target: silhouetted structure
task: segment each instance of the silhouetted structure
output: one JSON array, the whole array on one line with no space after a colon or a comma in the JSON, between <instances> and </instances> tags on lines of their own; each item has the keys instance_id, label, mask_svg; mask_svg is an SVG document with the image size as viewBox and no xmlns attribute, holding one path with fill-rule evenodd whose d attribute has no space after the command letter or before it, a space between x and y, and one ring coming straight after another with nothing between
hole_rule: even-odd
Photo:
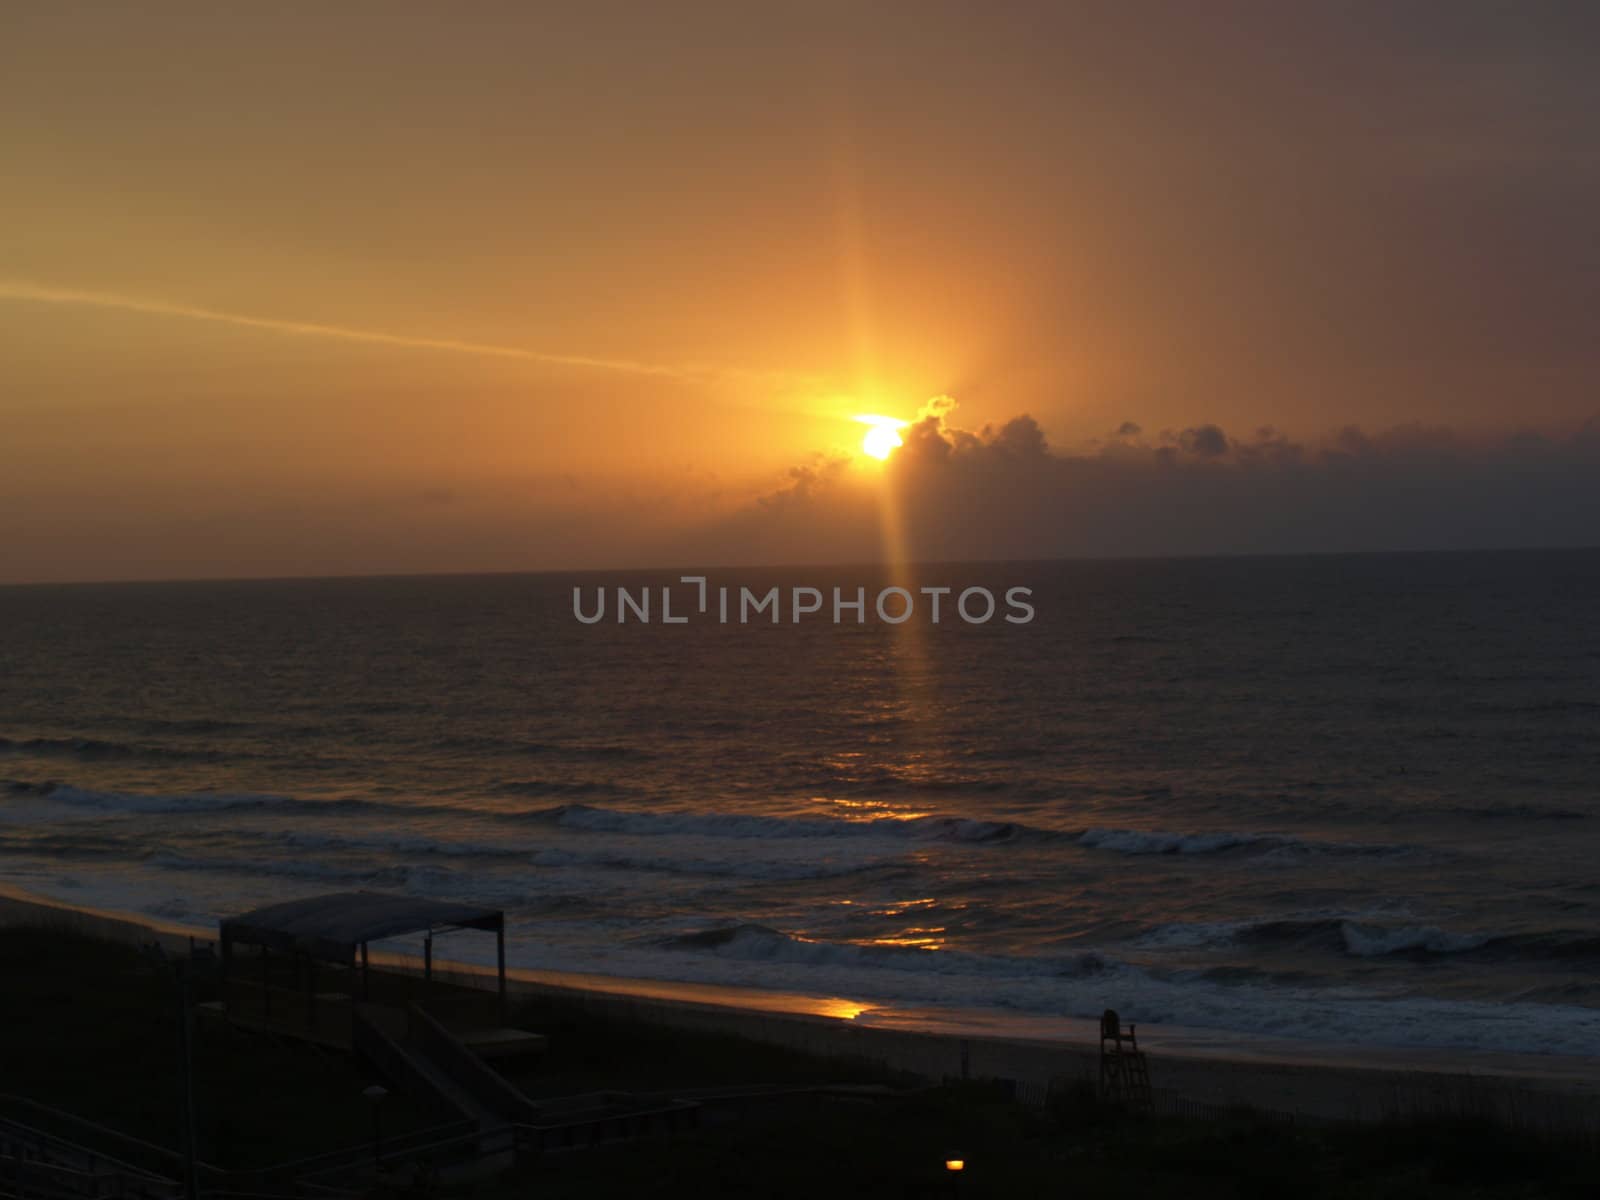
<instances>
[{"instance_id":1,"label":"silhouetted structure","mask_svg":"<svg viewBox=\"0 0 1600 1200\"><path fill-rule=\"evenodd\" d=\"M371 998L368 943L407 934L424 934L424 984L433 978L433 934L446 929L473 929L493 932L496 938L498 1016L504 1024L506 996L504 917L500 910L408 897L366 893L336 893L277 904L222 921L220 931L225 1006L229 1019L270 1025L349 1048L351 996L346 992L325 993L319 989L319 964L358 970L360 1000ZM259 951L259 984L251 987L239 961L240 946L255 945ZM269 958L273 953L286 960L292 971L290 987L276 986Z\"/></svg>"},{"instance_id":2,"label":"silhouetted structure","mask_svg":"<svg viewBox=\"0 0 1600 1200\"><path fill-rule=\"evenodd\" d=\"M1145 1054L1138 1048L1135 1024L1130 1024L1124 1029L1116 1012L1108 1008L1101 1017L1099 1093L1102 1100L1140 1111L1148 1111L1151 1105L1151 1090Z\"/></svg>"}]
</instances>

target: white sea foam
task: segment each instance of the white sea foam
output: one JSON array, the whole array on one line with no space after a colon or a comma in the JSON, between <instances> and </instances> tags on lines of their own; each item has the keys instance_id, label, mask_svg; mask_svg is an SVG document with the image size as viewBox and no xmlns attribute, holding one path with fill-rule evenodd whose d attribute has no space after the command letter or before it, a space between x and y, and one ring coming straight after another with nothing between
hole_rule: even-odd
<instances>
[{"instance_id":1,"label":"white sea foam","mask_svg":"<svg viewBox=\"0 0 1600 1200\"><path fill-rule=\"evenodd\" d=\"M1490 935L1477 933L1446 931L1433 926L1386 927L1344 920L1339 928L1348 953L1362 957L1375 957L1411 951L1420 951L1436 954L1458 953L1482 947L1491 940Z\"/></svg>"}]
</instances>

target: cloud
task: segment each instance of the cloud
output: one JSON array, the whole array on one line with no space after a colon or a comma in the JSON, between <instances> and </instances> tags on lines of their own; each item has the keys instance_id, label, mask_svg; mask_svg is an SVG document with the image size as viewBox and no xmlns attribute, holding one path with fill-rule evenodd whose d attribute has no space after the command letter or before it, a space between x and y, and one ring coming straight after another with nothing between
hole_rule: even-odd
<instances>
[{"instance_id":1,"label":"cloud","mask_svg":"<svg viewBox=\"0 0 1600 1200\"><path fill-rule=\"evenodd\" d=\"M848 466L849 459L843 455L820 459L816 463L790 468L787 474L788 482L778 490L758 498L757 505L767 510L777 512L791 507L802 506L820 489L835 480Z\"/></svg>"},{"instance_id":2,"label":"cloud","mask_svg":"<svg viewBox=\"0 0 1600 1200\"><path fill-rule=\"evenodd\" d=\"M1565 434L1515 432L1486 437L1443 427L1401 426L1374 432L1351 426L1300 442L1269 426L1238 437L1207 422L1145 440L1137 422L1125 421L1111 438L1076 450L1055 450L1029 414L972 431L954 423L954 403L943 397L904 432L905 443L879 475L858 471L846 459L795 470L785 485L729 520L698 532L693 558L721 562L831 562L883 557L885 499L892 496L907 556L921 561L1092 556L1270 553L1572 546L1600 542L1600 416Z\"/></svg>"},{"instance_id":3,"label":"cloud","mask_svg":"<svg viewBox=\"0 0 1600 1200\"><path fill-rule=\"evenodd\" d=\"M1186 451L1201 457L1210 458L1220 457L1228 452L1229 443L1226 435L1218 425L1207 424L1198 427L1186 429L1178 436L1179 445Z\"/></svg>"}]
</instances>

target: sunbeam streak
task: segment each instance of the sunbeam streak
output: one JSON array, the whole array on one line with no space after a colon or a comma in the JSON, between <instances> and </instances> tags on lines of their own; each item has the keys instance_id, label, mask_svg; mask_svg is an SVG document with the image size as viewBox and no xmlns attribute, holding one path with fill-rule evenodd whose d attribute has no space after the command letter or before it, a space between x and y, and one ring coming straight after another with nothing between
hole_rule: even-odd
<instances>
[{"instance_id":1,"label":"sunbeam streak","mask_svg":"<svg viewBox=\"0 0 1600 1200\"><path fill-rule=\"evenodd\" d=\"M54 287L23 280L0 279L0 299L29 303L87 307L215 323L288 335L525 361L545 365L671 379L696 383L731 382L765 382L790 386L821 384L818 378L797 373L690 364L673 365L541 351L527 348L449 338L410 335L345 326L239 313L160 299L87 289Z\"/></svg>"}]
</instances>

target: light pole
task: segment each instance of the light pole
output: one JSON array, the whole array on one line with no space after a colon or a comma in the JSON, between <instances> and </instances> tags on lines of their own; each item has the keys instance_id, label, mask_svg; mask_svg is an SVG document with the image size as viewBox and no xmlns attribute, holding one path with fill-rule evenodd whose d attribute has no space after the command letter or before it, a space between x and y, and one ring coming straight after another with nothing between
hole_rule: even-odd
<instances>
[{"instance_id":1,"label":"light pole","mask_svg":"<svg viewBox=\"0 0 1600 1200\"><path fill-rule=\"evenodd\" d=\"M190 970L192 958L178 957L174 963L177 989L178 1053L181 1066L181 1112L184 1158L184 1173L183 1184L185 1200L196 1200L198 1193L198 1146L194 1089L193 1037Z\"/></svg>"},{"instance_id":2,"label":"light pole","mask_svg":"<svg viewBox=\"0 0 1600 1200\"><path fill-rule=\"evenodd\" d=\"M198 1193L198 1139L196 1127L191 979L193 952L192 940L188 957L169 958L158 940L143 947L143 952L157 964L157 970L162 971L171 965L176 1011L176 1045L179 1131L183 1158L182 1185L185 1200L196 1200Z\"/></svg>"},{"instance_id":3,"label":"light pole","mask_svg":"<svg viewBox=\"0 0 1600 1200\"><path fill-rule=\"evenodd\" d=\"M381 1104L389 1093L388 1089L379 1084L374 1084L364 1089L362 1093L369 1103L372 1114L373 1142L373 1162L375 1173L381 1169Z\"/></svg>"}]
</instances>

